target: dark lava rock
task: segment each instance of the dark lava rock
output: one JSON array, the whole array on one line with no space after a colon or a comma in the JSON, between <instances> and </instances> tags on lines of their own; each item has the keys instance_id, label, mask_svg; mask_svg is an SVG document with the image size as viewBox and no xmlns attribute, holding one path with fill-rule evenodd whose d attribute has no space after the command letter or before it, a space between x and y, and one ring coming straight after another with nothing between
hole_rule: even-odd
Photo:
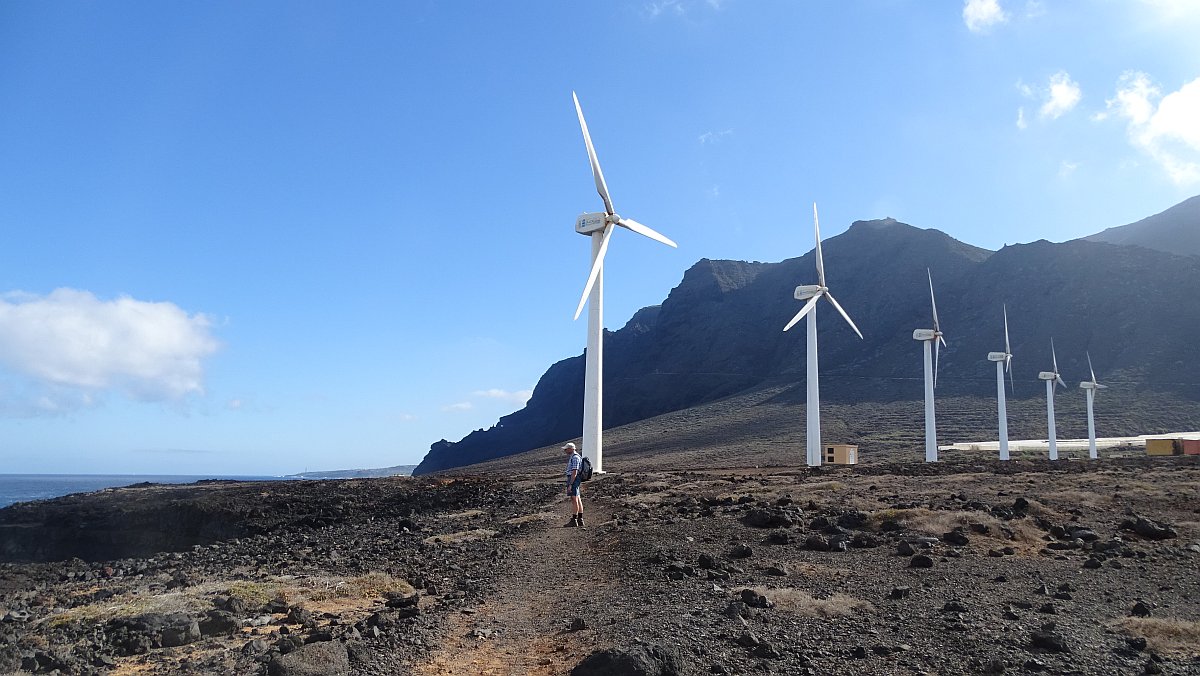
<instances>
[{"instance_id":1,"label":"dark lava rock","mask_svg":"<svg viewBox=\"0 0 1200 676\"><path fill-rule=\"evenodd\" d=\"M1151 611L1148 605L1139 600L1134 605L1130 611L1130 616L1143 617L1147 617L1151 615Z\"/></svg>"},{"instance_id":2,"label":"dark lava rock","mask_svg":"<svg viewBox=\"0 0 1200 676\"><path fill-rule=\"evenodd\" d=\"M729 555L733 558L748 558L752 556L753 550L746 544L739 543L732 548Z\"/></svg>"},{"instance_id":3,"label":"dark lava rock","mask_svg":"<svg viewBox=\"0 0 1200 676\"><path fill-rule=\"evenodd\" d=\"M788 514L782 510L778 509L772 509L756 508L750 510L741 520L748 526L761 528L788 527L792 526L794 522Z\"/></svg>"},{"instance_id":4,"label":"dark lava rock","mask_svg":"<svg viewBox=\"0 0 1200 676\"><path fill-rule=\"evenodd\" d=\"M293 606L288 609L287 621L290 623L303 625L312 619L312 612L300 606Z\"/></svg>"},{"instance_id":5,"label":"dark lava rock","mask_svg":"<svg viewBox=\"0 0 1200 676\"><path fill-rule=\"evenodd\" d=\"M856 511L840 514L837 519L837 524L844 528L858 529L865 525L868 520L868 516L862 512Z\"/></svg>"},{"instance_id":6,"label":"dark lava rock","mask_svg":"<svg viewBox=\"0 0 1200 676\"><path fill-rule=\"evenodd\" d=\"M805 542L805 548L812 551L830 551L830 543L828 539L823 536L814 534L808 537Z\"/></svg>"},{"instance_id":7,"label":"dark lava rock","mask_svg":"<svg viewBox=\"0 0 1200 676\"><path fill-rule=\"evenodd\" d=\"M208 612L206 617L199 622L199 630L203 636L207 636L228 635L239 631L241 624L239 620L230 612L222 610L213 610Z\"/></svg>"},{"instance_id":8,"label":"dark lava rock","mask_svg":"<svg viewBox=\"0 0 1200 676\"><path fill-rule=\"evenodd\" d=\"M339 641L328 641L306 645L274 659L268 664L268 676L341 676L350 673L349 657L345 646Z\"/></svg>"},{"instance_id":9,"label":"dark lava rock","mask_svg":"<svg viewBox=\"0 0 1200 676\"><path fill-rule=\"evenodd\" d=\"M909 567L916 568L932 568L933 564L933 560L928 556L923 554L919 554L911 558Z\"/></svg>"},{"instance_id":10,"label":"dark lava rock","mask_svg":"<svg viewBox=\"0 0 1200 676\"><path fill-rule=\"evenodd\" d=\"M1102 564L1101 560L1093 557L1089 557L1083 564L1083 568L1088 569L1097 569L1101 568Z\"/></svg>"},{"instance_id":11,"label":"dark lava rock","mask_svg":"<svg viewBox=\"0 0 1200 676\"><path fill-rule=\"evenodd\" d=\"M1177 532L1168 526L1146 518L1138 516L1136 520L1126 520L1120 525L1121 530L1131 531L1148 539L1157 540L1168 539L1177 537Z\"/></svg>"},{"instance_id":12,"label":"dark lava rock","mask_svg":"<svg viewBox=\"0 0 1200 676\"><path fill-rule=\"evenodd\" d=\"M1070 649L1062 635L1053 631L1045 630L1041 630L1032 632L1031 639L1031 646L1048 652L1059 653L1069 653Z\"/></svg>"},{"instance_id":13,"label":"dark lava rock","mask_svg":"<svg viewBox=\"0 0 1200 676\"><path fill-rule=\"evenodd\" d=\"M956 600L952 600L947 602L943 605L942 612L966 612L966 608L962 603Z\"/></svg>"},{"instance_id":14,"label":"dark lava rock","mask_svg":"<svg viewBox=\"0 0 1200 676\"><path fill-rule=\"evenodd\" d=\"M780 566L770 566L764 570L764 574L769 575L767 576L784 577L788 575L787 571L784 567Z\"/></svg>"},{"instance_id":15,"label":"dark lava rock","mask_svg":"<svg viewBox=\"0 0 1200 676\"><path fill-rule=\"evenodd\" d=\"M770 608L774 605L767 597L751 589L743 589L740 594L741 601L747 605L754 608Z\"/></svg>"},{"instance_id":16,"label":"dark lava rock","mask_svg":"<svg viewBox=\"0 0 1200 676\"><path fill-rule=\"evenodd\" d=\"M897 555L904 556L911 556L915 554L917 550L914 548L912 544L907 541L901 541L897 546Z\"/></svg>"},{"instance_id":17,"label":"dark lava rock","mask_svg":"<svg viewBox=\"0 0 1200 676\"><path fill-rule=\"evenodd\" d=\"M960 530L956 529L945 533L942 536L942 540L947 543L956 546L963 546L968 545L970 541L966 534Z\"/></svg>"},{"instance_id":18,"label":"dark lava rock","mask_svg":"<svg viewBox=\"0 0 1200 676\"><path fill-rule=\"evenodd\" d=\"M767 536L766 541L771 544L784 545L789 544L792 540L791 534L784 530L774 530Z\"/></svg>"},{"instance_id":19,"label":"dark lava rock","mask_svg":"<svg viewBox=\"0 0 1200 676\"><path fill-rule=\"evenodd\" d=\"M897 600L910 597L911 592L911 588L906 586L897 586L892 589L888 596L889 599Z\"/></svg>"},{"instance_id":20,"label":"dark lava rock","mask_svg":"<svg viewBox=\"0 0 1200 676\"><path fill-rule=\"evenodd\" d=\"M742 632L735 641L739 645L749 648L756 646L761 642L757 635L752 632L747 630Z\"/></svg>"},{"instance_id":21,"label":"dark lava rock","mask_svg":"<svg viewBox=\"0 0 1200 676\"><path fill-rule=\"evenodd\" d=\"M161 632L161 642L163 647L176 647L189 644L199 640L202 636L198 621L186 617L173 619L172 624L163 628Z\"/></svg>"},{"instance_id":22,"label":"dark lava rock","mask_svg":"<svg viewBox=\"0 0 1200 676\"><path fill-rule=\"evenodd\" d=\"M709 570L718 568L718 562L712 555L705 553L701 553L698 558L697 564L699 568Z\"/></svg>"},{"instance_id":23,"label":"dark lava rock","mask_svg":"<svg viewBox=\"0 0 1200 676\"><path fill-rule=\"evenodd\" d=\"M586 622L581 618L574 618L571 623L568 630L574 632L579 631L586 629Z\"/></svg>"},{"instance_id":24,"label":"dark lava rock","mask_svg":"<svg viewBox=\"0 0 1200 676\"><path fill-rule=\"evenodd\" d=\"M637 646L629 650L610 649L595 651L571 670L572 676L680 676L687 671L680 658L672 652L659 646Z\"/></svg>"},{"instance_id":25,"label":"dark lava rock","mask_svg":"<svg viewBox=\"0 0 1200 676\"><path fill-rule=\"evenodd\" d=\"M868 533L856 533L850 541L850 546L857 548L873 548L878 547L881 543L878 537Z\"/></svg>"}]
</instances>

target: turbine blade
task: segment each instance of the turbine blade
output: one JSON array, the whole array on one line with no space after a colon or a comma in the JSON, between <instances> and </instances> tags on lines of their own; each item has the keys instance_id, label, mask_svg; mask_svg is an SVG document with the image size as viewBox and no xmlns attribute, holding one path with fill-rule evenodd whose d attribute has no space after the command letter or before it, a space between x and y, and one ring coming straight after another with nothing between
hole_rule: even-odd
<instances>
[{"instance_id":1,"label":"turbine blade","mask_svg":"<svg viewBox=\"0 0 1200 676\"><path fill-rule=\"evenodd\" d=\"M588 299L593 287L602 268L604 258L614 226L610 223L603 231L600 247L592 263L592 266L580 301L573 319L577 320L582 310Z\"/></svg>"},{"instance_id":2,"label":"turbine blade","mask_svg":"<svg viewBox=\"0 0 1200 676\"><path fill-rule=\"evenodd\" d=\"M1006 355L1006 371L1008 372L1010 379L1010 393L1015 394L1015 383L1013 378L1013 374L1011 370L1011 355Z\"/></svg>"},{"instance_id":3,"label":"turbine blade","mask_svg":"<svg viewBox=\"0 0 1200 676\"><path fill-rule=\"evenodd\" d=\"M819 292L811 298L809 300L802 308L785 326L783 331L787 331L791 328L809 313L814 307L823 293Z\"/></svg>"},{"instance_id":4,"label":"turbine blade","mask_svg":"<svg viewBox=\"0 0 1200 676\"><path fill-rule=\"evenodd\" d=\"M579 101L573 90L572 95L584 138L597 190L605 205L606 211L610 216L615 213L602 172Z\"/></svg>"},{"instance_id":5,"label":"turbine blade","mask_svg":"<svg viewBox=\"0 0 1200 676\"><path fill-rule=\"evenodd\" d=\"M1051 338L1052 350L1052 356L1053 370L1057 377L1058 371L1055 349L1054 344L1053 338Z\"/></svg>"},{"instance_id":6,"label":"turbine blade","mask_svg":"<svg viewBox=\"0 0 1200 676\"><path fill-rule=\"evenodd\" d=\"M1100 383L1095 383L1095 387L1099 389L1107 389L1108 387L1107 385L1099 384Z\"/></svg>"},{"instance_id":7,"label":"turbine blade","mask_svg":"<svg viewBox=\"0 0 1200 676\"><path fill-rule=\"evenodd\" d=\"M943 336L939 334L938 336L938 340L942 346L948 346Z\"/></svg>"},{"instance_id":8,"label":"turbine blade","mask_svg":"<svg viewBox=\"0 0 1200 676\"><path fill-rule=\"evenodd\" d=\"M938 368L940 352L940 345L938 341L934 341L935 362L934 367L933 375L934 383L935 390L937 385Z\"/></svg>"},{"instance_id":9,"label":"turbine blade","mask_svg":"<svg viewBox=\"0 0 1200 676\"><path fill-rule=\"evenodd\" d=\"M825 292L825 296L834 306L860 338L865 340L857 327L845 311L829 292Z\"/></svg>"},{"instance_id":10,"label":"turbine blade","mask_svg":"<svg viewBox=\"0 0 1200 676\"><path fill-rule=\"evenodd\" d=\"M1064 389L1067 387L1061 376L1057 376L1055 380L1055 383L1056 387L1061 385Z\"/></svg>"},{"instance_id":11,"label":"turbine blade","mask_svg":"<svg viewBox=\"0 0 1200 676\"><path fill-rule=\"evenodd\" d=\"M1004 315L1005 337L1005 353L1011 356L1011 351L1009 337L1009 331L1008 326L1006 308L1006 304L1003 308Z\"/></svg>"},{"instance_id":12,"label":"turbine blade","mask_svg":"<svg viewBox=\"0 0 1200 676\"><path fill-rule=\"evenodd\" d=\"M1094 384L1098 384L1096 378L1090 357L1090 352L1087 353L1087 358L1089 366L1089 370L1091 374L1092 382Z\"/></svg>"},{"instance_id":13,"label":"turbine blade","mask_svg":"<svg viewBox=\"0 0 1200 676\"><path fill-rule=\"evenodd\" d=\"M933 327L936 332L940 331L940 327L937 312L935 295L934 294L930 270L927 267L927 276L929 280L929 285L931 296L931 301L933 321Z\"/></svg>"},{"instance_id":14,"label":"turbine blade","mask_svg":"<svg viewBox=\"0 0 1200 676\"><path fill-rule=\"evenodd\" d=\"M814 214L815 248L816 265L818 274L819 285L825 287L826 285L823 264L823 258L821 244L821 238L819 230L819 222L816 203L814 202L813 208Z\"/></svg>"},{"instance_id":15,"label":"turbine blade","mask_svg":"<svg viewBox=\"0 0 1200 676\"><path fill-rule=\"evenodd\" d=\"M631 219L623 218L618 221L618 224L634 232L665 244L672 247L677 248L677 244L673 241L663 235L644 225Z\"/></svg>"}]
</instances>

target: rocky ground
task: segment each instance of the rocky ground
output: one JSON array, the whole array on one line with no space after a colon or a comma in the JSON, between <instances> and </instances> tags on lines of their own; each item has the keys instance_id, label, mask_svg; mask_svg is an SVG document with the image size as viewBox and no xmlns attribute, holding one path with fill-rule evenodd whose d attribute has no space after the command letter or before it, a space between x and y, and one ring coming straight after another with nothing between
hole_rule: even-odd
<instances>
[{"instance_id":1,"label":"rocky ground","mask_svg":"<svg viewBox=\"0 0 1200 676\"><path fill-rule=\"evenodd\" d=\"M482 477L141 486L0 509L0 639L0 673L127 674L955 674L959 673L1200 674L1200 458L1153 459L878 464L853 468L614 472L585 484L588 528L564 528L566 510L553 469L506 479Z\"/></svg>"}]
</instances>

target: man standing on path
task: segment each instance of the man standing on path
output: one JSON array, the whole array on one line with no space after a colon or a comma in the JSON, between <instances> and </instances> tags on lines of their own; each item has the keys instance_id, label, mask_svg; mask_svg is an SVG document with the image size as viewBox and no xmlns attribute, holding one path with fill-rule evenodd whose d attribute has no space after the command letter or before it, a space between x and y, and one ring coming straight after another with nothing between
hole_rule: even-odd
<instances>
[{"instance_id":1,"label":"man standing on path","mask_svg":"<svg viewBox=\"0 0 1200 676\"><path fill-rule=\"evenodd\" d=\"M582 464L582 457L577 451L574 443L569 442L561 448L569 455L566 472L567 484L567 494L572 502L573 514L570 521L564 526L569 527L585 527L582 501L580 493L580 487L582 480L581 470Z\"/></svg>"}]
</instances>

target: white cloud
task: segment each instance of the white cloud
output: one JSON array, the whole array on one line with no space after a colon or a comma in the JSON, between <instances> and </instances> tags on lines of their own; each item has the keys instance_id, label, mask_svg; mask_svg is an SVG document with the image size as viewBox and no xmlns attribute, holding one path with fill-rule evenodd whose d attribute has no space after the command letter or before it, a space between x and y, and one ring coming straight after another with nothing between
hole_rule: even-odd
<instances>
[{"instance_id":1,"label":"white cloud","mask_svg":"<svg viewBox=\"0 0 1200 676\"><path fill-rule=\"evenodd\" d=\"M718 185L714 185L707 191L709 199L716 199L720 197L720 188Z\"/></svg>"},{"instance_id":2,"label":"white cloud","mask_svg":"<svg viewBox=\"0 0 1200 676\"><path fill-rule=\"evenodd\" d=\"M1024 107L1019 107L1018 110L1016 122L1016 126L1020 129L1023 130L1027 128L1027 123L1025 119Z\"/></svg>"},{"instance_id":3,"label":"white cloud","mask_svg":"<svg viewBox=\"0 0 1200 676\"><path fill-rule=\"evenodd\" d=\"M1028 0L1025 7L1025 19L1031 19L1038 18L1046 14L1046 10L1042 2L1038 0Z\"/></svg>"},{"instance_id":4,"label":"white cloud","mask_svg":"<svg viewBox=\"0 0 1200 676\"><path fill-rule=\"evenodd\" d=\"M973 32L980 33L986 32L993 26L1008 21L1008 16L999 4L998 0L966 0L962 13L963 19L968 29Z\"/></svg>"},{"instance_id":5,"label":"white cloud","mask_svg":"<svg viewBox=\"0 0 1200 676\"><path fill-rule=\"evenodd\" d=\"M179 400L190 394L203 394L203 359L216 352L220 344L211 334L212 321L203 314L190 315L172 303L139 301L127 296L104 302L89 292L63 288L44 296L16 293L0 295L0 364L35 383L30 393L40 390L35 406L50 413L94 404L94 394L113 389L132 398L145 401Z\"/></svg>"},{"instance_id":6,"label":"white cloud","mask_svg":"<svg viewBox=\"0 0 1200 676\"><path fill-rule=\"evenodd\" d=\"M468 401L464 401L441 407L443 412L458 412L467 411L473 409L473 404Z\"/></svg>"},{"instance_id":7,"label":"white cloud","mask_svg":"<svg viewBox=\"0 0 1200 676\"><path fill-rule=\"evenodd\" d=\"M1178 90L1163 96L1161 90L1144 72L1130 71L1121 75L1115 97L1107 101L1108 112L1126 121L1128 138L1131 144L1154 159L1178 186L1200 183L1200 77L1185 84Z\"/></svg>"},{"instance_id":8,"label":"white cloud","mask_svg":"<svg viewBox=\"0 0 1200 676\"><path fill-rule=\"evenodd\" d=\"M685 8L680 0L657 0L646 5L646 12L651 18L655 18L665 13L678 16L685 14Z\"/></svg>"},{"instance_id":9,"label":"white cloud","mask_svg":"<svg viewBox=\"0 0 1200 676\"><path fill-rule=\"evenodd\" d=\"M1077 170L1081 163L1064 160L1060 164L1058 174L1059 178L1067 178L1073 174Z\"/></svg>"},{"instance_id":10,"label":"white cloud","mask_svg":"<svg viewBox=\"0 0 1200 676\"><path fill-rule=\"evenodd\" d=\"M698 141L703 145L706 144L719 142L724 137L733 133L733 129L731 128L721 131L709 131L702 134L698 137Z\"/></svg>"},{"instance_id":11,"label":"white cloud","mask_svg":"<svg viewBox=\"0 0 1200 676\"><path fill-rule=\"evenodd\" d=\"M242 409L244 405L244 401L240 399L230 399L226 404L226 408L229 410L238 410Z\"/></svg>"},{"instance_id":12,"label":"white cloud","mask_svg":"<svg viewBox=\"0 0 1200 676\"><path fill-rule=\"evenodd\" d=\"M1039 111L1039 115L1043 118L1056 119L1067 113L1077 105L1082 97L1081 90L1078 84L1072 80L1066 71L1060 71L1050 77L1045 99Z\"/></svg>"},{"instance_id":13,"label":"white cloud","mask_svg":"<svg viewBox=\"0 0 1200 676\"><path fill-rule=\"evenodd\" d=\"M471 396L482 398L497 399L523 405L532 397L532 390L507 391L502 389L492 388L494 389L482 390L473 392Z\"/></svg>"}]
</instances>

